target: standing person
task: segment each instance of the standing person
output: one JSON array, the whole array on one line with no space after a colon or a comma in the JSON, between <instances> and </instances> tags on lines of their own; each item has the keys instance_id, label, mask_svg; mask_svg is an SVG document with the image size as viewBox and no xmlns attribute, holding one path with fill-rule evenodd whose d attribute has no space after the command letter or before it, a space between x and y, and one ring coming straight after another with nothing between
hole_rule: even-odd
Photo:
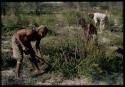
<instances>
[{"instance_id":1,"label":"standing person","mask_svg":"<svg viewBox=\"0 0 125 87\"><path fill-rule=\"evenodd\" d=\"M44 59L42 53L41 55L39 44L40 44L40 40L46 36L48 31L48 28L45 26L42 26L38 27L38 28L34 30L30 29L23 29L19 30L16 32L14 34L12 38L12 43L13 57L17 60L16 67L16 79L19 79L20 75L19 77L20 72L20 68L22 61L24 57L24 53L26 55L30 55L30 58L29 59L32 64L34 69L35 69L35 73L38 74L43 73L39 70L41 69L39 68L37 59L42 61L43 63L44 61ZM37 52L36 54L32 47L31 43L32 41L36 41L35 48L36 46L36 52ZM39 56L36 56L37 53Z\"/></svg>"}]
</instances>

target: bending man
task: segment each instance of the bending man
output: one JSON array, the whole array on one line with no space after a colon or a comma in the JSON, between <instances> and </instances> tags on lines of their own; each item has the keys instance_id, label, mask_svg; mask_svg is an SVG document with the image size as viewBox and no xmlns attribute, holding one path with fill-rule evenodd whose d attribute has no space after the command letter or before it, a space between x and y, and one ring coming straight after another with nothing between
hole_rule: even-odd
<instances>
[{"instance_id":1,"label":"bending man","mask_svg":"<svg viewBox=\"0 0 125 87\"><path fill-rule=\"evenodd\" d=\"M14 34L12 38L12 42L13 56L16 60L17 58L16 71L16 79L19 79L20 68L22 61L24 57L24 53L26 55L30 55L30 58L29 59L32 64L34 69L35 69L35 72L39 74L40 73L41 73L40 69L38 65L38 60L40 59L41 61L45 61L44 60L40 52L40 46L39 48L40 40L44 37L45 37L48 31L48 28L44 26L41 26L36 29L35 30L31 29L23 29L19 30L15 33ZM36 54L32 47L31 43L32 41L36 41L35 47L38 55L36 59Z\"/></svg>"}]
</instances>

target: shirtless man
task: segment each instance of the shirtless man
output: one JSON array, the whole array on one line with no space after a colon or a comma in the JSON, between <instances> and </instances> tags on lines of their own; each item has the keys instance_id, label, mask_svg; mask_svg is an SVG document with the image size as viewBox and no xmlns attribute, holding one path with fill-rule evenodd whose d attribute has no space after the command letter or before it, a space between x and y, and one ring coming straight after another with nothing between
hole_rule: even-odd
<instances>
[{"instance_id":1,"label":"shirtless man","mask_svg":"<svg viewBox=\"0 0 125 87\"><path fill-rule=\"evenodd\" d=\"M89 17L93 19L97 27L99 27L99 31L101 34L103 30L107 28L108 28L108 18L106 14L102 13L89 13L89 15L88 13Z\"/></svg>"},{"instance_id":2,"label":"shirtless man","mask_svg":"<svg viewBox=\"0 0 125 87\"><path fill-rule=\"evenodd\" d=\"M14 34L12 38L12 43L13 57L17 60L16 69L16 79L20 79L19 76L20 78L19 74L20 72L20 68L23 58L24 58L24 54L26 55L30 55L30 58L29 59L32 64L34 69L35 69L35 73L39 74L40 73L41 73L40 69L38 65L38 61L39 59L43 62L44 60L40 51L40 46L39 48L40 40L44 37L45 37L48 31L48 28L44 26L41 26L36 29L35 30L31 29L23 29L19 30L15 33ZM36 46L36 53L35 52L32 47L31 42L32 41L36 41L35 48ZM37 52L38 56L36 56L36 55Z\"/></svg>"}]
</instances>

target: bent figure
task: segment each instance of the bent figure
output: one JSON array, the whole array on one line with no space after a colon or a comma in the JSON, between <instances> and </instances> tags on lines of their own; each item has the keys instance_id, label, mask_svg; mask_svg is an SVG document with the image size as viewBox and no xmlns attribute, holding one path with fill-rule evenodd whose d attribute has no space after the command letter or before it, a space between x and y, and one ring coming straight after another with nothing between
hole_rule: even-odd
<instances>
[{"instance_id":1,"label":"bent figure","mask_svg":"<svg viewBox=\"0 0 125 87\"><path fill-rule=\"evenodd\" d=\"M108 26L109 24L107 15L102 13L89 13L89 15L88 13L89 17L93 19L97 27L99 27L99 31L101 34L103 30L107 28L108 28Z\"/></svg>"},{"instance_id":2,"label":"bent figure","mask_svg":"<svg viewBox=\"0 0 125 87\"><path fill-rule=\"evenodd\" d=\"M48 31L48 28L44 26L42 26L38 27L38 28L34 30L30 29L23 29L17 31L17 33L16 31L12 37L12 43L13 57L17 60L16 69L16 79L19 79L20 75L19 77L20 69L20 68L23 58L24 58L24 54L26 55L30 55L30 58L29 59L33 66L33 69L34 67L36 73L41 73L40 70L39 66L38 65L38 60L42 61L43 63L44 61L43 56L40 51L40 46L39 48L40 40L44 37L45 37ZM36 44L35 44L37 54L36 54L32 47L31 43L32 41L36 41ZM36 56L38 54L37 58Z\"/></svg>"}]
</instances>

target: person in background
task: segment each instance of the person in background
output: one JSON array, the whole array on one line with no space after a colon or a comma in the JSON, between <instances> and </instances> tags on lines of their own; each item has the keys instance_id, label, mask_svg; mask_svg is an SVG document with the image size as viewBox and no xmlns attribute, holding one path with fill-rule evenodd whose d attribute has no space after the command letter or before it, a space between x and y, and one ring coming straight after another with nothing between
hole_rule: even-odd
<instances>
[{"instance_id":1,"label":"person in background","mask_svg":"<svg viewBox=\"0 0 125 87\"><path fill-rule=\"evenodd\" d=\"M108 20L108 16L106 14L97 12L95 13L88 13L88 16L92 19L94 20L96 26L99 27L99 31L97 32L102 33L103 30L107 28L108 28L109 24Z\"/></svg>"}]
</instances>

